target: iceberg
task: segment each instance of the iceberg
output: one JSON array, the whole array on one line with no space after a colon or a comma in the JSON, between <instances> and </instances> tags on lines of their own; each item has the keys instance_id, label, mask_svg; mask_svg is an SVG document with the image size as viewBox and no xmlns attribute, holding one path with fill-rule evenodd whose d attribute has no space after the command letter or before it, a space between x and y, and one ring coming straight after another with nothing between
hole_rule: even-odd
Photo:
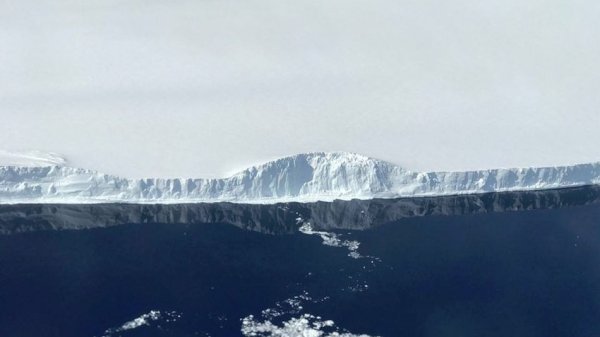
<instances>
[{"instance_id":1,"label":"iceberg","mask_svg":"<svg viewBox=\"0 0 600 337\"><path fill-rule=\"evenodd\" d=\"M0 152L0 203L108 203L113 202L136 203L177 203L210 202L264 203L320 201L428 196L550 189L600 184L600 162L567 166L497 169L456 172L422 172L412 171L388 162L353 153L343 152L320 152L297 154L245 169L229 177L217 179L185 178L157 178L131 179L70 166L60 155L35 152L15 153Z\"/></svg>"}]
</instances>

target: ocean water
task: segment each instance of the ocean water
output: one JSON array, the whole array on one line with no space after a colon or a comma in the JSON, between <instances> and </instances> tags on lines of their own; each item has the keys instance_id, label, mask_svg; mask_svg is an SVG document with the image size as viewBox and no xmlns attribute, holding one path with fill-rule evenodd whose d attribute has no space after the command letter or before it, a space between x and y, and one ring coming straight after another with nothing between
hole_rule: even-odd
<instances>
[{"instance_id":1,"label":"ocean water","mask_svg":"<svg viewBox=\"0 0 600 337\"><path fill-rule=\"evenodd\" d=\"M0 207L0 317L0 337L185 336L372 337L569 336L600 336L600 193L597 187L542 192L504 193L475 196L271 205L239 205L229 204L152 206L126 205L17 205Z\"/></svg>"}]
</instances>

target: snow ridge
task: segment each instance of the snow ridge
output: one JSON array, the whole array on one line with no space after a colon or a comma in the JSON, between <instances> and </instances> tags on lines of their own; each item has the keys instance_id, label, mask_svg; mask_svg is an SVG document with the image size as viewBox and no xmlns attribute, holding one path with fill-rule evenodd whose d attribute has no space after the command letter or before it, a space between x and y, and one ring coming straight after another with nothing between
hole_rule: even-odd
<instances>
[{"instance_id":1,"label":"snow ridge","mask_svg":"<svg viewBox=\"0 0 600 337\"><path fill-rule=\"evenodd\" d=\"M20 166L25 167L48 166L56 165L59 166L63 166L67 164L66 159L55 153L39 151L34 150L17 152L11 151L0 150L0 166Z\"/></svg>"},{"instance_id":2,"label":"snow ridge","mask_svg":"<svg viewBox=\"0 0 600 337\"><path fill-rule=\"evenodd\" d=\"M212 202L256 202L265 203L295 201L327 201L337 199L350 199L391 198L409 196L441 195L556 188L596 184L600 184L600 163L540 168L497 169L461 172L411 172L391 163L352 153L340 152L316 152L290 156L249 168L227 178L217 179L164 179L160 178L128 179L88 170L65 166L66 161L58 156L36 154L40 158L50 158L46 160L34 160L27 165L0 165L0 203L51 203L124 202L145 203Z\"/></svg>"}]
</instances>

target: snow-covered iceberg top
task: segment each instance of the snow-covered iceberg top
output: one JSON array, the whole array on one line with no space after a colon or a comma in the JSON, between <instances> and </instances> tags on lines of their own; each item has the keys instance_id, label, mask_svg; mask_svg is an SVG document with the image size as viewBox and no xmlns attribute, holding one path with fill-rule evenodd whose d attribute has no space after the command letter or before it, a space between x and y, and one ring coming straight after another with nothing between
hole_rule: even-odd
<instances>
[{"instance_id":1,"label":"snow-covered iceberg top","mask_svg":"<svg viewBox=\"0 0 600 337\"><path fill-rule=\"evenodd\" d=\"M67 163L66 159L60 155L55 153L31 150L29 151L18 151L20 152L12 151L0 150L0 166L8 166L31 167L58 166L65 166Z\"/></svg>"},{"instance_id":2,"label":"snow-covered iceberg top","mask_svg":"<svg viewBox=\"0 0 600 337\"><path fill-rule=\"evenodd\" d=\"M394 164L353 153L339 152L326 153L320 152L294 155L249 168L229 177L220 179L165 179L161 178L129 179L100 173L96 171L70 167L63 158L55 154L45 154L40 152L16 153L0 152L0 203L87 203L110 202L154 203L211 202L270 203L296 201L328 201L336 199L362 199L441 195L559 188L595 184L600 184L600 163L553 167L498 169L458 172L416 172L404 169Z\"/></svg>"}]
</instances>

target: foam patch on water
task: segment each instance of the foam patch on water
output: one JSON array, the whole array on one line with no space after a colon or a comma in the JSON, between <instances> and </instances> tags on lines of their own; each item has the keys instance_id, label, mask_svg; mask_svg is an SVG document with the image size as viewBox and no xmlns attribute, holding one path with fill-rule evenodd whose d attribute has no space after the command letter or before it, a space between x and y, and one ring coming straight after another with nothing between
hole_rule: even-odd
<instances>
[{"instance_id":1,"label":"foam patch on water","mask_svg":"<svg viewBox=\"0 0 600 337\"><path fill-rule=\"evenodd\" d=\"M282 301L277 302L273 307L266 309L261 312L263 319L270 320L287 315L296 315L302 312L304 308L304 303L308 302L313 303L318 303L323 302L329 300L329 297L318 298L314 298L310 296L308 292L304 291L302 294L294 296Z\"/></svg>"},{"instance_id":2,"label":"foam patch on water","mask_svg":"<svg viewBox=\"0 0 600 337\"><path fill-rule=\"evenodd\" d=\"M315 230L310 222L306 221L299 216L296 220L300 232L307 235L316 235L320 237L323 245L346 248L348 251L348 256L354 259L364 259L369 260L362 267L362 271L357 274L347 276L351 284L343 290L345 291L356 292L364 292L369 290L369 286L362 276L371 272L382 260L377 257L362 255L358 252L360 246L360 242L356 240L346 240L342 239L343 235L330 232Z\"/></svg>"},{"instance_id":3,"label":"foam patch on water","mask_svg":"<svg viewBox=\"0 0 600 337\"><path fill-rule=\"evenodd\" d=\"M241 319L242 324L241 331L244 337L373 337L369 335L352 333L337 326L334 321L325 319L305 311L305 304L328 301L331 297L313 298L306 290L303 293L278 302L272 307L261 311L260 317L249 315ZM310 222L304 220L299 213L295 213L299 216L295 219L301 233L308 235L315 235L320 237L323 245L347 249L349 258L358 259L369 258L357 275L349 275L350 286L341 290L355 292L363 292L369 288L368 284L362 279L362 275L370 272L380 260L374 257L363 256L358 252L360 241L343 239L343 235L331 232L315 230ZM313 275L309 272L308 276Z\"/></svg>"},{"instance_id":4,"label":"foam patch on water","mask_svg":"<svg viewBox=\"0 0 600 337\"><path fill-rule=\"evenodd\" d=\"M242 324L241 331L244 336L249 337L372 337L364 334L354 334L347 331L336 326L335 322L331 320L327 320L309 313L302 313L305 303L318 303L326 301L330 299L329 297L318 298L314 298L305 290L302 294L294 296L282 301L276 303L274 307L262 310L260 319L251 314L242 319Z\"/></svg>"},{"instance_id":5,"label":"foam patch on water","mask_svg":"<svg viewBox=\"0 0 600 337\"><path fill-rule=\"evenodd\" d=\"M244 336L249 337L372 337L365 334L355 334L344 331L335 325L335 322L331 320L326 320L320 317L309 314L304 314L285 321L280 325L275 324L270 321L257 321L254 316L250 315L242 319L242 326L241 331Z\"/></svg>"},{"instance_id":6,"label":"foam patch on water","mask_svg":"<svg viewBox=\"0 0 600 337\"><path fill-rule=\"evenodd\" d=\"M320 231L314 230L310 222L303 222L299 229L300 232L307 235L316 235L320 236L324 245L335 247L343 247L347 248L349 252L348 254L351 258L358 259L362 257L358 250L361 243L355 240L343 240L341 235L332 232ZM297 218L297 222L302 222L302 218Z\"/></svg>"},{"instance_id":7,"label":"foam patch on water","mask_svg":"<svg viewBox=\"0 0 600 337\"><path fill-rule=\"evenodd\" d=\"M177 321L182 315L174 311L168 312L163 312L156 310L151 310L151 311L136 318L130 321L123 323L120 327L116 328L109 329L105 331L103 337L111 337L116 334L130 330L136 329L145 326L149 326L154 325L154 323L164 322L169 323Z\"/></svg>"}]
</instances>

